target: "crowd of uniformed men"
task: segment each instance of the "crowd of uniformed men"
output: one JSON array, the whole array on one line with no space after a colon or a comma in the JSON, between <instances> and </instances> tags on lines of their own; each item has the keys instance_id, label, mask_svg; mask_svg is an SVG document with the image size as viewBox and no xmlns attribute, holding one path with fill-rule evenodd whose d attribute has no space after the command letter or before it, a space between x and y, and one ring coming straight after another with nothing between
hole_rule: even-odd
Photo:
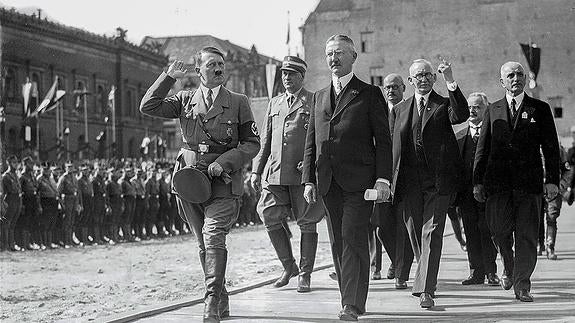
<instances>
[{"instance_id":1,"label":"crowd of uniformed men","mask_svg":"<svg viewBox=\"0 0 575 323\"><path fill-rule=\"evenodd\" d=\"M31 157L24 157L21 162L16 156L9 156L7 160L7 169L2 175L3 204L0 225L0 251L40 250L89 245L108 244L112 245L118 242L130 242L190 233L189 227L178 214L175 198L170 189L170 180L173 164L158 162L119 161L115 162L96 161L86 162L77 167L71 162L67 162L61 167L46 162L38 166ZM244 211L238 225L257 222L254 211Z\"/></svg>"}]
</instances>

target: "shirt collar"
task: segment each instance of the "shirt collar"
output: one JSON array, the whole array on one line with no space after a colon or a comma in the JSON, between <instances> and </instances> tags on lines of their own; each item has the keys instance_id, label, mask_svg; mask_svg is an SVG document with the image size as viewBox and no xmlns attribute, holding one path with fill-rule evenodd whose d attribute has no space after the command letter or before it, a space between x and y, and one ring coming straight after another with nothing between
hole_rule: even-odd
<instances>
[{"instance_id":1,"label":"shirt collar","mask_svg":"<svg viewBox=\"0 0 575 323\"><path fill-rule=\"evenodd\" d=\"M214 102L217 97L221 87L221 85L218 86L212 89L212 102ZM202 92L204 98L206 98L208 93L208 88L202 84L200 84L200 89Z\"/></svg>"},{"instance_id":2,"label":"shirt collar","mask_svg":"<svg viewBox=\"0 0 575 323\"><path fill-rule=\"evenodd\" d=\"M344 89L351 80L354 74L353 71L346 75L338 78L337 76L333 75L332 76L332 84L334 87L334 89L336 85L338 80L340 81L342 86L342 90Z\"/></svg>"},{"instance_id":3,"label":"shirt collar","mask_svg":"<svg viewBox=\"0 0 575 323\"><path fill-rule=\"evenodd\" d=\"M473 123L469 122L469 127L473 129L480 129L482 125L483 121L482 120L479 124L475 125Z\"/></svg>"},{"instance_id":4,"label":"shirt collar","mask_svg":"<svg viewBox=\"0 0 575 323\"><path fill-rule=\"evenodd\" d=\"M427 105L429 100L429 98L431 91L424 95L423 95L416 93L415 92L415 97L416 103L418 106L421 98L422 96L424 99L425 105Z\"/></svg>"},{"instance_id":5,"label":"shirt collar","mask_svg":"<svg viewBox=\"0 0 575 323\"><path fill-rule=\"evenodd\" d=\"M298 97L303 87L302 86L299 90L292 94L290 94L287 90L285 93L286 99L287 99L291 96L295 97L294 98L294 99Z\"/></svg>"},{"instance_id":6,"label":"shirt collar","mask_svg":"<svg viewBox=\"0 0 575 323\"><path fill-rule=\"evenodd\" d=\"M516 109L521 105L525 95L525 92L520 92L522 93L514 97L510 95L508 94L510 93L506 93L506 99L509 107L511 108L511 100L514 99L515 99L516 104L515 107Z\"/></svg>"},{"instance_id":7,"label":"shirt collar","mask_svg":"<svg viewBox=\"0 0 575 323\"><path fill-rule=\"evenodd\" d=\"M390 101L387 101L387 103L389 111L390 111L394 108L393 107L399 104L404 101L403 98L402 100L397 103L398 104L394 104Z\"/></svg>"}]
</instances>

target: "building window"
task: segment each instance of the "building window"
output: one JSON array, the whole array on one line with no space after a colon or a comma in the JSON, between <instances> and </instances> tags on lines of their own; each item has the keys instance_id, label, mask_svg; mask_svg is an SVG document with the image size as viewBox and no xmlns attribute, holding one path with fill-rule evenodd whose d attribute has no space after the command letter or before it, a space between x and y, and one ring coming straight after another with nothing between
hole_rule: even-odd
<instances>
[{"instance_id":1,"label":"building window","mask_svg":"<svg viewBox=\"0 0 575 323\"><path fill-rule=\"evenodd\" d=\"M104 88L102 85L98 85L96 91L95 100L96 98L96 112L102 114L102 115L106 113L107 96L105 92Z\"/></svg>"},{"instance_id":2,"label":"building window","mask_svg":"<svg viewBox=\"0 0 575 323\"><path fill-rule=\"evenodd\" d=\"M134 101L133 97L134 93L131 89L126 91L126 110L127 116L134 116L134 109L133 105Z\"/></svg>"},{"instance_id":3,"label":"building window","mask_svg":"<svg viewBox=\"0 0 575 323\"><path fill-rule=\"evenodd\" d=\"M38 95L40 95L42 92L43 87L42 86L42 79L39 73L35 72L32 72L31 76L31 80L33 84L33 88L35 85L35 90Z\"/></svg>"},{"instance_id":4,"label":"building window","mask_svg":"<svg viewBox=\"0 0 575 323\"><path fill-rule=\"evenodd\" d=\"M372 85L381 86L383 85L384 74L383 67L374 67L370 68L370 80Z\"/></svg>"},{"instance_id":5,"label":"building window","mask_svg":"<svg viewBox=\"0 0 575 323\"><path fill-rule=\"evenodd\" d=\"M360 35L360 52L363 53L367 53L372 52L373 48L373 32L369 31L367 32L361 32Z\"/></svg>"},{"instance_id":6,"label":"building window","mask_svg":"<svg viewBox=\"0 0 575 323\"><path fill-rule=\"evenodd\" d=\"M16 77L16 73L15 69L11 68L6 69L5 80L5 89L6 97L10 99L14 99L16 96L16 86L17 82Z\"/></svg>"},{"instance_id":7,"label":"building window","mask_svg":"<svg viewBox=\"0 0 575 323\"><path fill-rule=\"evenodd\" d=\"M548 100L553 112L554 116L554 117L558 119L563 118L563 117L562 96L558 96L554 97L549 97Z\"/></svg>"}]
</instances>

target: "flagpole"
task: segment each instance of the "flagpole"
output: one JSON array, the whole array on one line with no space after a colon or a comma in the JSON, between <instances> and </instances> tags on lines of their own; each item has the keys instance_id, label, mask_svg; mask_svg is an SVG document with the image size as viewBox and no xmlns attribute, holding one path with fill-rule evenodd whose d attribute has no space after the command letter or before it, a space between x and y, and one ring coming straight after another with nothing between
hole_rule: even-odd
<instances>
[{"instance_id":1,"label":"flagpole","mask_svg":"<svg viewBox=\"0 0 575 323\"><path fill-rule=\"evenodd\" d=\"M287 52L288 56L291 55L290 50L290 16L290 12L288 9L287 14L287 40L286 38Z\"/></svg>"},{"instance_id":2,"label":"flagpole","mask_svg":"<svg viewBox=\"0 0 575 323\"><path fill-rule=\"evenodd\" d=\"M87 109L87 96L88 94L86 88L84 88L84 124L85 136L84 141L85 145L84 149L86 150L86 156L88 152L89 139L88 134L88 128Z\"/></svg>"},{"instance_id":3,"label":"flagpole","mask_svg":"<svg viewBox=\"0 0 575 323\"><path fill-rule=\"evenodd\" d=\"M115 157L116 151L116 118L115 99L115 91L114 93L114 97L112 103L112 149L113 147L112 154L113 154L112 157Z\"/></svg>"},{"instance_id":4,"label":"flagpole","mask_svg":"<svg viewBox=\"0 0 575 323\"><path fill-rule=\"evenodd\" d=\"M38 160L40 160L40 143L39 138L40 138L39 134L40 130L39 124L40 126L40 116L39 112L36 116L36 143L38 155ZM39 105L39 93L36 97L36 109Z\"/></svg>"}]
</instances>

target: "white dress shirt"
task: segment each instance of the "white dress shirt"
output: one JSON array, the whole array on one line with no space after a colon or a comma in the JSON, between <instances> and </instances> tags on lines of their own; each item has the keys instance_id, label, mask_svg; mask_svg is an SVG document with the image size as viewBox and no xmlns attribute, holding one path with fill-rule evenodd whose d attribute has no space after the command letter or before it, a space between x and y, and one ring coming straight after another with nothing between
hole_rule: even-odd
<instances>
[{"instance_id":1,"label":"white dress shirt","mask_svg":"<svg viewBox=\"0 0 575 323\"><path fill-rule=\"evenodd\" d=\"M335 90L336 88L337 90L337 84L338 80L340 81L342 88L341 86L341 90L342 92L350 81L354 74L353 71L346 75L338 78L338 77L332 74L332 84ZM339 95L339 93L337 93L335 94Z\"/></svg>"}]
</instances>

